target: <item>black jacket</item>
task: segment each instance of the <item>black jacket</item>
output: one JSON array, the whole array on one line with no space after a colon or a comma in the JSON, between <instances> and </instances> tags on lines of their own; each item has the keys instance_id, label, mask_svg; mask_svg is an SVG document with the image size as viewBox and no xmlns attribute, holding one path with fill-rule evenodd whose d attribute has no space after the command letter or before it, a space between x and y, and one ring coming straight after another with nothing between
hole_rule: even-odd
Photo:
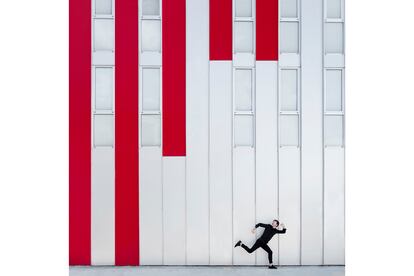
<instances>
[{"instance_id":1,"label":"black jacket","mask_svg":"<svg viewBox=\"0 0 414 276\"><path fill-rule=\"evenodd\" d=\"M257 223L259 224L256 224L255 228L261 227L265 228L265 229L262 235L258 240L259 240L265 244L267 244L272 238L275 234L282 234L286 233L286 228L285 228L282 230L280 230L273 228L273 226L269 224Z\"/></svg>"}]
</instances>

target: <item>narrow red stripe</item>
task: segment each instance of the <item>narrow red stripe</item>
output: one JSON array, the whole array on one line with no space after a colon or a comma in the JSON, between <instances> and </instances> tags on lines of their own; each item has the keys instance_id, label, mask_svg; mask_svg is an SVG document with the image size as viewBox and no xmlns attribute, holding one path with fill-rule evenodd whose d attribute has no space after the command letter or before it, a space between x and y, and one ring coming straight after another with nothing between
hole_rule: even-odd
<instances>
[{"instance_id":1,"label":"narrow red stripe","mask_svg":"<svg viewBox=\"0 0 414 276\"><path fill-rule=\"evenodd\" d=\"M91 33L91 1L77 0L71 0L69 3L69 265L90 265L91 261L91 146Z\"/></svg>"},{"instance_id":2,"label":"narrow red stripe","mask_svg":"<svg viewBox=\"0 0 414 276\"><path fill-rule=\"evenodd\" d=\"M210 0L210 60L232 60L232 0Z\"/></svg>"},{"instance_id":3,"label":"narrow red stripe","mask_svg":"<svg viewBox=\"0 0 414 276\"><path fill-rule=\"evenodd\" d=\"M115 25L115 265L139 265L139 238L138 165L138 0L118 0L114 2L116 6Z\"/></svg>"},{"instance_id":4,"label":"narrow red stripe","mask_svg":"<svg viewBox=\"0 0 414 276\"><path fill-rule=\"evenodd\" d=\"M186 156L186 0L163 0L162 23L162 64L163 68L162 71L163 103L162 107L163 111L163 156Z\"/></svg>"},{"instance_id":5,"label":"narrow red stripe","mask_svg":"<svg viewBox=\"0 0 414 276\"><path fill-rule=\"evenodd\" d=\"M256 3L256 60L278 60L278 0L257 0Z\"/></svg>"}]
</instances>

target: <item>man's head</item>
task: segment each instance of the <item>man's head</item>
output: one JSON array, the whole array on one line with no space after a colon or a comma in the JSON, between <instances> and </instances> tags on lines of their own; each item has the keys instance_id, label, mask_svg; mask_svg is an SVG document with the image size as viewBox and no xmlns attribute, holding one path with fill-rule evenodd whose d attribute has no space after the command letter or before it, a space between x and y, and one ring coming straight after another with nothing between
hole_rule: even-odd
<instances>
[{"instance_id":1,"label":"man's head","mask_svg":"<svg viewBox=\"0 0 414 276\"><path fill-rule=\"evenodd\" d=\"M275 228L279 226L279 221L275 219L272 221L272 225L274 229Z\"/></svg>"}]
</instances>

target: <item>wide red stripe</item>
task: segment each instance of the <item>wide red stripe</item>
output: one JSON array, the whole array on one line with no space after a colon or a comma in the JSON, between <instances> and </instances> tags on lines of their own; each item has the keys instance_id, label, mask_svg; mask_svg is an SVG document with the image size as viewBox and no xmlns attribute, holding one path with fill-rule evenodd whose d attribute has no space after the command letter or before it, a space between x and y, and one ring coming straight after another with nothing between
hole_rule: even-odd
<instances>
[{"instance_id":1,"label":"wide red stripe","mask_svg":"<svg viewBox=\"0 0 414 276\"><path fill-rule=\"evenodd\" d=\"M163 102L162 106L163 112L163 156L186 156L186 0L163 0L162 17L162 72Z\"/></svg>"},{"instance_id":2,"label":"wide red stripe","mask_svg":"<svg viewBox=\"0 0 414 276\"><path fill-rule=\"evenodd\" d=\"M232 60L232 0L210 0L210 60Z\"/></svg>"},{"instance_id":3,"label":"wide red stripe","mask_svg":"<svg viewBox=\"0 0 414 276\"><path fill-rule=\"evenodd\" d=\"M91 172L91 125L90 121L91 115L91 2L82 0L71 0L69 3L69 265L90 265L91 261Z\"/></svg>"},{"instance_id":4,"label":"wide red stripe","mask_svg":"<svg viewBox=\"0 0 414 276\"><path fill-rule=\"evenodd\" d=\"M116 0L115 30L115 265L139 265L139 238L138 167L138 0Z\"/></svg>"},{"instance_id":5,"label":"wide red stripe","mask_svg":"<svg viewBox=\"0 0 414 276\"><path fill-rule=\"evenodd\" d=\"M256 60L278 60L278 0L257 0L256 3Z\"/></svg>"}]
</instances>

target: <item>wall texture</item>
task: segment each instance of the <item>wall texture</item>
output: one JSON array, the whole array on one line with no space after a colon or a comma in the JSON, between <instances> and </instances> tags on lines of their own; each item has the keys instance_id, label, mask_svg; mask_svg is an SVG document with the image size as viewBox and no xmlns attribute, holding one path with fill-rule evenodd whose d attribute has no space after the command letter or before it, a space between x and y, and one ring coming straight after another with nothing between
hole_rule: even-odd
<instances>
[{"instance_id":1,"label":"wall texture","mask_svg":"<svg viewBox=\"0 0 414 276\"><path fill-rule=\"evenodd\" d=\"M78 46L70 50L71 67L81 69L75 73L90 72L84 79L72 78L70 82L70 120L86 124L81 130L77 124L70 124L71 162L70 181L70 263L74 265L261 265L267 263L267 256L261 248L251 255L233 245L239 240L251 246L261 232L254 235L249 232L257 222L270 223L275 217L287 226L287 234L273 237L269 244L273 251L275 263L283 265L321 265L344 264L344 147L344 0L92 0L89 6L80 0L71 0L70 26L73 30L80 19L91 24L81 25L91 30L85 33L71 32L70 41ZM90 65L75 62L90 55ZM80 94L79 85L86 89Z\"/></svg>"}]
</instances>

